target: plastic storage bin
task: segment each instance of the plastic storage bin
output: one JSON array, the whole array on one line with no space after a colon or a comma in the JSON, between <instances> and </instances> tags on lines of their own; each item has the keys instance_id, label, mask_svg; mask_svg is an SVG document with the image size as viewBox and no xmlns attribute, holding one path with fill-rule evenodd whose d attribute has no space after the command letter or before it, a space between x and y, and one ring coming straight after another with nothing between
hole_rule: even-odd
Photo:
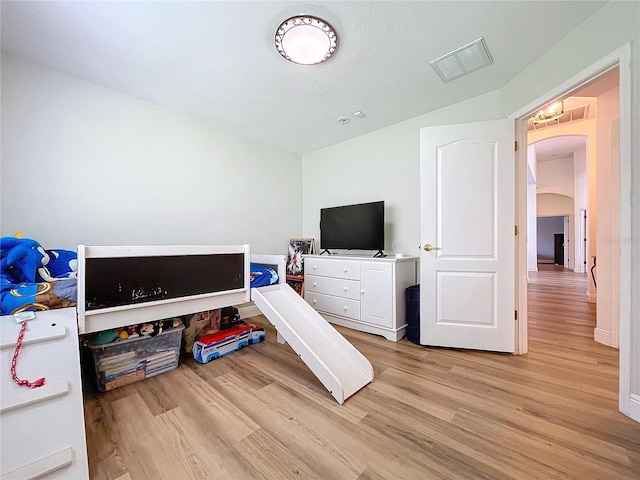
<instances>
[{"instance_id":1,"label":"plastic storage bin","mask_svg":"<svg viewBox=\"0 0 640 480\"><path fill-rule=\"evenodd\" d=\"M156 336L144 336L97 345L89 343L88 345L92 352L94 361L98 389L104 392L154 376L176 368L179 362L182 333L185 325L180 325L164 331Z\"/></svg>"},{"instance_id":2,"label":"plastic storage bin","mask_svg":"<svg viewBox=\"0 0 640 480\"><path fill-rule=\"evenodd\" d=\"M405 291L406 303L406 324L407 322L406 336L409 341L416 344L420 344L420 285L409 286Z\"/></svg>"}]
</instances>

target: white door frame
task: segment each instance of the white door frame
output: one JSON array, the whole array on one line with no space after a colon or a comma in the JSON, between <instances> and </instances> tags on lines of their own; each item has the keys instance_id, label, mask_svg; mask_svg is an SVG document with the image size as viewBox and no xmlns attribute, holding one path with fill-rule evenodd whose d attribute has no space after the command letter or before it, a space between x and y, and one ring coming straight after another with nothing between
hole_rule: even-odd
<instances>
[{"instance_id":1,"label":"white door frame","mask_svg":"<svg viewBox=\"0 0 640 480\"><path fill-rule=\"evenodd\" d=\"M576 262L576 267L574 270L578 272L583 273L587 272L588 268L587 267L587 247L586 243L587 233L586 218L587 212L586 208L581 208L579 222L580 222L579 229L579 238L575 241L579 242L579 259L575 262L579 261L579 266Z\"/></svg>"},{"instance_id":2,"label":"white door frame","mask_svg":"<svg viewBox=\"0 0 640 480\"><path fill-rule=\"evenodd\" d=\"M567 269L571 268L571 264L574 253L571 249L573 246L573 236L572 232L573 222L573 215L572 214L568 215L563 215L563 267L567 268Z\"/></svg>"},{"instance_id":3,"label":"white door frame","mask_svg":"<svg viewBox=\"0 0 640 480\"><path fill-rule=\"evenodd\" d=\"M527 120L533 112L557 98L585 84L589 81L617 66L620 74L620 176L620 269L619 296L620 300L619 343L620 347L619 362L619 409L623 413L640 422L640 395L631 393L632 358L640 359L640 352L633 351L631 323L631 287L632 281L631 260L631 242L621 240L631 238L631 184L632 180L631 161L631 45L627 43L576 75L509 116L515 121L516 138L519 144L516 168L516 220L520 230L516 252L516 294L517 308L519 312L516 339L517 353L524 354L528 349L527 305L527 250L526 241L527 211L526 207L527 195Z\"/></svg>"}]
</instances>

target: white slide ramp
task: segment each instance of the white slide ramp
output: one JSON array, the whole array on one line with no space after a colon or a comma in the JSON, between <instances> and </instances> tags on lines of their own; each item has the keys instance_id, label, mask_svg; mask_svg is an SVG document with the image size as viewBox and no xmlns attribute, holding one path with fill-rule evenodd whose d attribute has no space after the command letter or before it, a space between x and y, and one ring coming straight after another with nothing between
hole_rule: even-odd
<instances>
[{"instance_id":1,"label":"white slide ramp","mask_svg":"<svg viewBox=\"0 0 640 480\"><path fill-rule=\"evenodd\" d=\"M373 380L373 367L367 359L327 321L318 314L310 305L287 284L275 285L250 289L252 300L276 329L281 337L288 343L337 401L340 405L348 398Z\"/></svg>"}]
</instances>

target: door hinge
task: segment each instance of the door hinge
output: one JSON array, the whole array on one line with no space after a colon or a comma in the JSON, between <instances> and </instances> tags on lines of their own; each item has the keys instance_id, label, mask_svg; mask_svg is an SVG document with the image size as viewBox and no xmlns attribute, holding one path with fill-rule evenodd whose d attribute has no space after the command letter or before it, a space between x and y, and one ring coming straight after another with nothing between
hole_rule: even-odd
<instances>
[{"instance_id":1,"label":"door hinge","mask_svg":"<svg viewBox=\"0 0 640 480\"><path fill-rule=\"evenodd\" d=\"M518 149L518 141L516 140L514 140L514 151L516 151L517 153Z\"/></svg>"},{"instance_id":2,"label":"door hinge","mask_svg":"<svg viewBox=\"0 0 640 480\"><path fill-rule=\"evenodd\" d=\"M517 309L513 312L515 312L514 318L516 322L518 319L518 311Z\"/></svg>"},{"instance_id":3,"label":"door hinge","mask_svg":"<svg viewBox=\"0 0 640 480\"><path fill-rule=\"evenodd\" d=\"M518 236L519 232L518 226L516 224L514 227L514 235L517 236Z\"/></svg>"}]
</instances>

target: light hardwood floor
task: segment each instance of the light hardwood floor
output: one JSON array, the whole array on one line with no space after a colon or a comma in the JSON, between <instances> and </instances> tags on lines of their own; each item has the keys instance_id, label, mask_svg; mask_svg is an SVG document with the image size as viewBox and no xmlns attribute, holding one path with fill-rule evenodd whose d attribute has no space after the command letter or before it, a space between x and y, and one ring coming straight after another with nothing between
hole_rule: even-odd
<instances>
[{"instance_id":1,"label":"light hardwood floor","mask_svg":"<svg viewBox=\"0 0 640 480\"><path fill-rule=\"evenodd\" d=\"M267 328L267 341L203 365L187 358L172 372L104 394L86 392L85 411L91 479L321 479L328 480L491 479L640 479L640 426L617 411L618 351L593 342L594 306L585 302L586 275L546 271L533 274L529 290L529 353L524 356L420 347L405 340L395 343L373 335L338 328L374 364L375 381L339 406L289 347L275 343L275 332L263 317L252 319Z\"/></svg>"}]
</instances>

